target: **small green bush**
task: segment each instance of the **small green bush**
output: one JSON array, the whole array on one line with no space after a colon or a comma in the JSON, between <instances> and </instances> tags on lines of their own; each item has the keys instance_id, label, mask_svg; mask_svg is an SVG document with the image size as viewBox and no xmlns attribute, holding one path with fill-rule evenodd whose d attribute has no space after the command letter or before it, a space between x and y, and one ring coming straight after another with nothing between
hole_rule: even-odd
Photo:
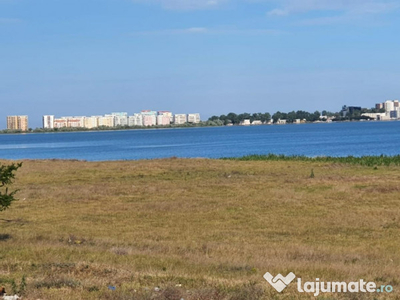
<instances>
[{"instance_id":1,"label":"small green bush","mask_svg":"<svg viewBox=\"0 0 400 300\"><path fill-rule=\"evenodd\" d=\"M15 171L16 171L22 166L22 162L17 164L13 163L10 165L4 165L0 166L0 188L3 190L0 190L0 211L4 211L5 210L10 206L12 202L16 200L14 197L18 190L10 191L9 191L8 187L12 184L14 179L15 179Z\"/></svg>"}]
</instances>

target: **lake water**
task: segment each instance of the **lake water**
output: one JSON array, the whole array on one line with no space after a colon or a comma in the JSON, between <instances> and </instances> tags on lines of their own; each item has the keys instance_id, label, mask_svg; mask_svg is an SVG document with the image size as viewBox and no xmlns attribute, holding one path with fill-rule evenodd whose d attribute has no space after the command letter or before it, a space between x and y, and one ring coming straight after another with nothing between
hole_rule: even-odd
<instances>
[{"instance_id":1,"label":"lake water","mask_svg":"<svg viewBox=\"0 0 400 300\"><path fill-rule=\"evenodd\" d=\"M88 160L93 161L142 159L161 158L174 156L181 157L204 157L208 158L235 157L251 154L266 154L270 153L292 155L321 156L329 156L395 155L400 154L400 122L354 122L323 124L312 124L259 126L245 127L238 126L232 127L220 127L136 130L88 132L0 135L0 158L7 159L47 159L51 158Z\"/></svg>"}]
</instances>

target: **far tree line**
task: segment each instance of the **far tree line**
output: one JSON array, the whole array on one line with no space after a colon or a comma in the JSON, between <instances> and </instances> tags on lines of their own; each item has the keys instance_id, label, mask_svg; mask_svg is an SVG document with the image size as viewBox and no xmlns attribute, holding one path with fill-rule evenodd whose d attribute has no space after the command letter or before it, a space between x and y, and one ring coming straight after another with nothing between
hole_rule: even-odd
<instances>
[{"instance_id":1,"label":"far tree line","mask_svg":"<svg viewBox=\"0 0 400 300\"><path fill-rule=\"evenodd\" d=\"M366 119L370 118L361 116L361 114L366 113L377 113L385 111L383 110L378 110L374 108L370 109L364 108L349 114L348 112L344 117L342 112L332 112L324 110L322 112L318 111L313 112L309 112L301 110L288 112L282 112L278 111L272 115L268 112L264 113L245 113L237 114L232 112L225 115L225 114L218 116L215 115L209 118L209 121L216 122L220 122L226 125L231 124L238 125L245 120L250 120L250 122L257 121L266 122L270 122L276 123L279 119L288 121L286 123L293 123L297 119L304 120L307 122L314 122L322 119L320 117L332 118L336 121L355 120Z\"/></svg>"}]
</instances>

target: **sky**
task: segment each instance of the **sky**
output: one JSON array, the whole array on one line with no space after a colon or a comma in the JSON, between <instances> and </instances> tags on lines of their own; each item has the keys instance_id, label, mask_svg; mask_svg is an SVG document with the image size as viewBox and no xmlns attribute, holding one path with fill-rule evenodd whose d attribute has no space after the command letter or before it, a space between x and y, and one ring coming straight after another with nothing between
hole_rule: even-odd
<instances>
[{"instance_id":1,"label":"sky","mask_svg":"<svg viewBox=\"0 0 400 300\"><path fill-rule=\"evenodd\" d=\"M51 114L57 117L66 116L98 115L121 111L131 114L146 109L171 111L175 113L201 112L202 119L231 112L269 112L299 110L339 111L342 105L356 105L371 108L375 103L400 98L400 0L67 0L0 0L0 128L6 128L6 115L29 115L29 127L41 127L41 115Z\"/></svg>"}]
</instances>

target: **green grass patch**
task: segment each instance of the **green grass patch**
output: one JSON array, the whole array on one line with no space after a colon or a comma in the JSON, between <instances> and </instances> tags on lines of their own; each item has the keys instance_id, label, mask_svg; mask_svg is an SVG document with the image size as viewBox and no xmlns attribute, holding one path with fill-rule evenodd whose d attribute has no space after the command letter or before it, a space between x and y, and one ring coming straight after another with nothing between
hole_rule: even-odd
<instances>
[{"instance_id":1,"label":"green grass patch","mask_svg":"<svg viewBox=\"0 0 400 300\"><path fill-rule=\"evenodd\" d=\"M313 162L334 163L338 163L358 165L367 166L388 166L392 165L399 166L400 164L400 155L392 156L381 155L379 156L365 156L357 157L353 156L341 157L321 156L313 157L293 155L293 156L270 154L266 155L249 155L241 157L226 157L220 159L226 160L249 161L296 161Z\"/></svg>"}]
</instances>

